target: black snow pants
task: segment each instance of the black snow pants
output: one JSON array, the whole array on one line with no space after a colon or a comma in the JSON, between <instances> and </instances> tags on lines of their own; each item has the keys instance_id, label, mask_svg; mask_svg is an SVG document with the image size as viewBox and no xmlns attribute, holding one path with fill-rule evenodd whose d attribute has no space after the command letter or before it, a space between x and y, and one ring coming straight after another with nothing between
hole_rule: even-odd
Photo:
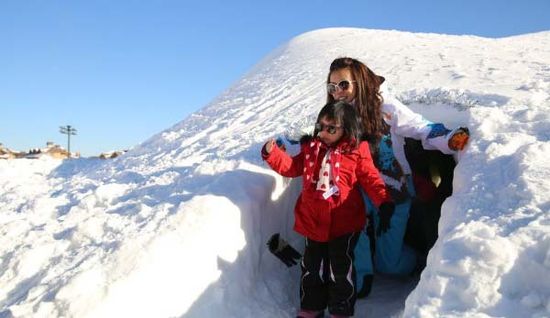
<instances>
[{"instance_id":1,"label":"black snow pants","mask_svg":"<svg viewBox=\"0 0 550 318\"><path fill-rule=\"evenodd\" d=\"M356 299L354 258L354 250L359 236L359 232L344 235L327 242L319 242L306 238L306 243L304 255L301 264L302 272L300 286L300 291L301 309L318 311L323 310L328 307L330 314L336 315L353 316Z\"/></svg>"}]
</instances>

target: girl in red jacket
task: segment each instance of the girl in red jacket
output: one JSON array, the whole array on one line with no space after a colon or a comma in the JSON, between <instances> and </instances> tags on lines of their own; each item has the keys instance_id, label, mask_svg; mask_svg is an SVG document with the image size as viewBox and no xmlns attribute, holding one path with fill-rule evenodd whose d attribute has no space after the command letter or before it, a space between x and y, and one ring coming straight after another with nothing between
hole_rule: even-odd
<instances>
[{"instance_id":1,"label":"girl in red jacket","mask_svg":"<svg viewBox=\"0 0 550 318\"><path fill-rule=\"evenodd\" d=\"M367 142L358 142L361 133L360 124L354 107L344 102L337 101L329 103L323 107L318 116L313 136L304 136L301 141L301 152L293 158L277 147L274 140L269 140L262 149L262 158L278 173L286 177L302 177L303 187L295 207L295 230L306 238L304 256L301 263L302 272L300 286L301 309L297 317L322 317L327 306L332 318L353 316L356 299L354 257L354 249L360 232L364 227L366 222L364 202L359 190L360 185L380 210L382 232L389 228L394 205L383 181L373 163Z\"/></svg>"}]
</instances>

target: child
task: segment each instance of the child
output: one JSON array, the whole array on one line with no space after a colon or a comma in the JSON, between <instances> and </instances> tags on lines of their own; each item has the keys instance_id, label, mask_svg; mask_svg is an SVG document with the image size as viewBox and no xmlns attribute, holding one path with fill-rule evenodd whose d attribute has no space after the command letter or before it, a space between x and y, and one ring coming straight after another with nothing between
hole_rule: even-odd
<instances>
[{"instance_id":1,"label":"child","mask_svg":"<svg viewBox=\"0 0 550 318\"><path fill-rule=\"evenodd\" d=\"M361 132L360 123L354 107L344 102L339 101L329 103L323 107L318 116L313 136L306 136L301 139L301 152L293 158L277 147L274 140L269 140L262 149L262 157L278 173L286 177L303 177L303 188L295 207L295 231L306 237L304 256L301 263L302 272L300 286L300 295L301 309L298 318L323 317L326 306L332 317L348 317L353 315L356 298L354 258L354 250L360 231L364 228L366 220L364 203L359 190L360 185L379 208L381 219L381 227L384 232L389 228L394 205L383 181L373 163L367 142L358 142Z\"/></svg>"}]
</instances>

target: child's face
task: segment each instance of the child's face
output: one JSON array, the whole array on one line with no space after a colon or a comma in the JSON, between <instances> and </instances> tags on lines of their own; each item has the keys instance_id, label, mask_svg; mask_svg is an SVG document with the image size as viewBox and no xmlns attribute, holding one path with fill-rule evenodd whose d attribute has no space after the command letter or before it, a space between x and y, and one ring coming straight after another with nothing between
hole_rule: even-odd
<instances>
[{"instance_id":1,"label":"child's face","mask_svg":"<svg viewBox=\"0 0 550 318\"><path fill-rule=\"evenodd\" d=\"M338 124L333 120L324 117L319 120L320 127L318 135L321 141L327 145L330 146L334 145L341 139L344 134L344 129Z\"/></svg>"}]
</instances>

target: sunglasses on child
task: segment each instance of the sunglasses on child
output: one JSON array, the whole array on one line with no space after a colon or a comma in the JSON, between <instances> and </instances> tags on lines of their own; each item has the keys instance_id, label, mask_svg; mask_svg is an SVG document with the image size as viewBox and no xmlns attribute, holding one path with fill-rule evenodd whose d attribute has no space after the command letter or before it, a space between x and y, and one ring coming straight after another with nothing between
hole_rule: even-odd
<instances>
[{"instance_id":1,"label":"sunglasses on child","mask_svg":"<svg viewBox=\"0 0 550 318\"><path fill-rule=\"evenodd\" d=\"M348 90L351 84L352 83L356 81L353 81L343 80L338 83L328 83L327 86L327 91L329 94L333 94L340 90L344 91Z\"/></svg>"},{"instance_id":2,"label":"sunglasses on child","mask_svg":"<svg viewBox=\"0 0 550 318\"><path fill-rule=\"evenodd\" d=\"M336 134L337 130L341 128L341 126L329 125L325 125L321 123L316 123L315 125L315 129L318 133L319 132L326 130L329 134Z\"/></svg>"}]
</instances>

